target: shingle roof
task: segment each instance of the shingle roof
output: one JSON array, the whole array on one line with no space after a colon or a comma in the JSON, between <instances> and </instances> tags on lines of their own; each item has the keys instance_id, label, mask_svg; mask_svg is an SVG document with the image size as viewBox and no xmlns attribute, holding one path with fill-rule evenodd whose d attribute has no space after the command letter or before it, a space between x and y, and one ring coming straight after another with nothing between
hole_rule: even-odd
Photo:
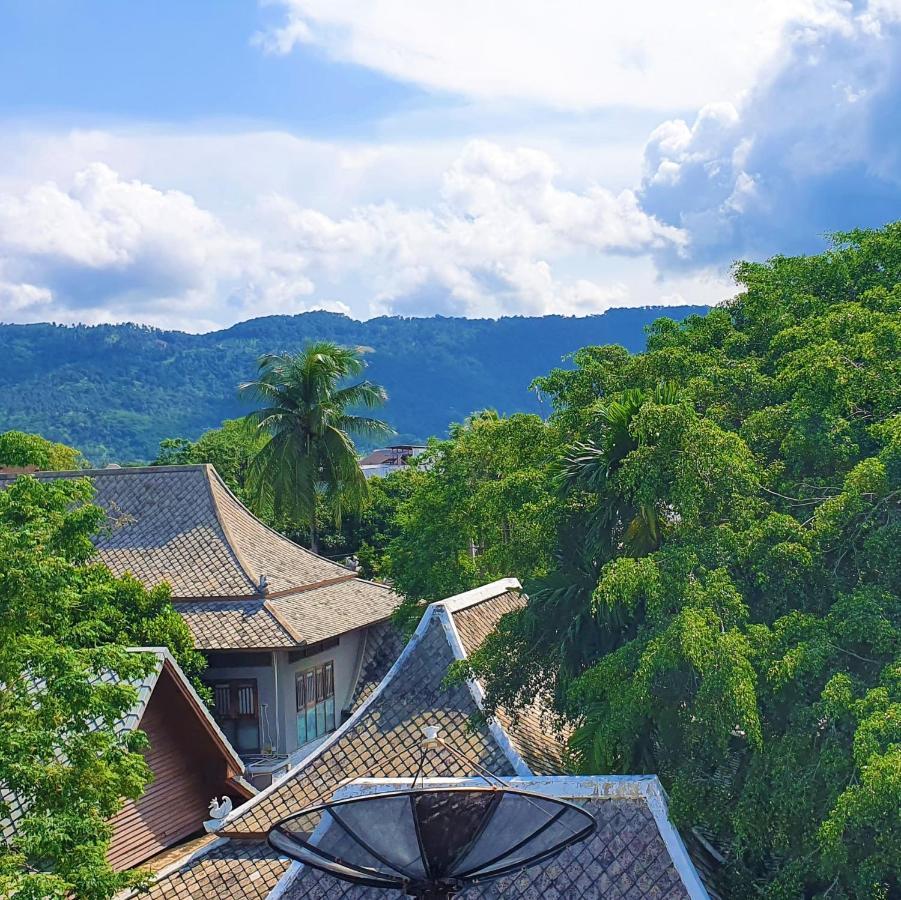
<instances>
[{"instance_id":1,"label":"shingle roof","mask_svg":"<svg viewBox=\"0 0 901 900\"><path fill-rule=\"evenodd\" d=\"M187 860L163 873L147 890L137 895L148 900L199 900L206 897L212 900L231 900L236 897L245 900L263 900L288 868L288 861L278 856L265 842L257 841L246 842L230 840L218 843L202 849Z\"/></svg>"},{"instance_id":2,"label":"shingle roof","mask_svg":"<svg viewBox=\"0 0 901 900\"><path fill-rule=\"evenodd\" d=\"M497 719L532 772L539 775L561 774L567 770L562 757L567 734L558 732L555 728L552 714L537 701L532 705L517 712L515 717L502 710L497 711ZM455 626L467 655L475 651L495 628L503 615L524 608L526 597L519 590L510 590L498 596L468 605L459 601L448 601Z\"/></svg>"},{"instance_id":3,"label":"shingle roof","mask_svg":"<svg viewBox=\"0 0 901 900\"><path fill-rule=\"evenodd\" d=\"M356 680L353 694L349 706L353 711L368 698L385 676L403 651L405 641L400 631L390 620L372 626L366 629L359 673Z\"/></svg>"},{"instance_id":4,"label":"shingle roof","mask_svg":"<svg viewBox=\"0 0 901 900\"><path fill-rule=\"evenodd\" d=\"M495 730L483 724L473 728L470 720L480 711L468 684L444 685L444 678L455 656L448 639L448 613L441 604L433 604L427 611L418 630L381 684L334 735L303 761L282 780L239 808L227 819L221 833L238 836L264 835L276 820L330 796L338 784L366 776L405 777L415 771L419 761L423 725L437 724L441 729L443 738L468 758L497 774L516 774L516 768L508 747L498 740ZM476 775L472 766L449 758L447 775Z\"/></svg>"},{"instance_id":5,"label":"shingle roof","mask_svg":"<svg viewBox=\"0 0 901 900\"><path fill-rule=\"evenodd\" d=\"M373 633L371 655L365 647L360 678L362 702L344 725L280 781L238 808L227 818L221 834L231 837L218 851L222 871L215 863L168 876L152 896L154 900L188 897L183 886L187 877L196 897L261 897L261 880L272 890L280 877L269 862L260 865L258 880L244 892L231 874L252 847L266 858L261 839L275 821L330 796L342 785L362 777L408 778L418 766L422 725L438 724L444 739L464 755L500 776L531 775L523 757L540 758L531 739L518 734L516 722L507 727L501 722L473 726L471 718L478 712L481 689L476 683L445 685L444 680L449 664L474 649L489 623L522 603L515 579L508 579L429 606L414 636L377 687L372 689L373 674L381 669L394 639L388 626ZM588 879L611 878L622 868L647 890L644 894L625 891L626 879L604 897L677 899L685 896L662 869L658 844L651 848L648 809L659 819L649 796L643 808L634 795L603 807L605 848L597 848L592 857L566 862L572 889L584 889ZM532 883L527 891L508 895L533 898L600 897L600 892L567 893L545 884ZM339 897L335 881L318 887L311 881L304 897ZM477 774L465 764L451 758L446 772L429 773L462 777Z\"/></svg>"},{"instance_id":6,"label":"shingle roof","mask_svg":"<svg viewBox=\"0 0 901 900\"><path fill-rule=\"evenodd\" d=\"M514 900L598 900L603 897L622 900L703 900L707 895L668 816L665 797L655 776L609 778L589 777L515 778L508 782L513 787L570 800L590 811L599 824L595 834L545 863L487 884L470 887L460 892L460 898L510 898ZM271 896L283 900L373 900L386 896L383 891L352 885L303 866L294 866ZM337 790L337 799L385 790L408 790L410 780L392 782L381 779L379 783L362 781ZM340 857L340 846L345 837L341 829L328 828L315 840ZM484 787L484 782L464 781L456 783ZM444 780L428 780L437 787L448 782Z\"/></svg>"},{"instance_id":7,"label":"shingle roof","mask_svg":"<svg viewBox=\"0 0 901 900\"><path fill-rule=\"evenodd\" d=\"M169 582L177 610L184 616L200 649L274 649L319 641L387 618L400 600L388 587L359 579L345 568L310 552L264 525L235 498L211 465L193 465L35 473L37 478L90 477L95 485L95 502L107 512L109 528L94 539L101 560L119 575L129 572L149 587ZM0 475L0 488L13 477ZM266 590L260 588L261 577L266 579Z\"/></svg>"},{"instance_id":8,"label":"shingle roof","mask_svg":"<svg viewBox=\"0 0 901 900\"><path fill-rule=\"evenodd\" d=\"M203 650L249 649L272 649L296 647L298 643L272 615L263 600L236 600L238 601L174 602L173 607L181 614L193 636L196 647Z\"/></svg>"}]
</instances>

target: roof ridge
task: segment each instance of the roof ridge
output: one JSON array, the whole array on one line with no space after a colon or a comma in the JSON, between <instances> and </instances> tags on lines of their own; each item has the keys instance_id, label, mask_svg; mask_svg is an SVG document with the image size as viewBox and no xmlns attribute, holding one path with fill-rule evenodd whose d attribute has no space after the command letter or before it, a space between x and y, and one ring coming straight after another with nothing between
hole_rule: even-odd
<instances>
[{"instance_id":1,"label":"roof ridge","mask_svg":"<svg viewBox=\"0 0 901 900\"><path fill-rule=\"evenodd\" d=\"M348 571L342 566L298 544L267 524L250 510L232 491L212 464L203 464L207 472L207 480L211 482L210 475L215 476L217 483L226 493L230 499L239 506L243 513L252 519L260 526L280 540L290 545L292 550L296 550L344 571ZM217 519L219 516L219 512L214 500L214 505L216 509Z\"/></svg>"},{"instance_id":2,"label":"roof ridge","mask_svg":"<svg viewBox=\"0 0 901 900\"><path fill-rule=\"evenodd\" d=\"M513 582L519 587L518 579L502 579L465 594L432 603L426 609L415 631L392 666L375 688L346 721L306 755L280 779L237 808L225 819L220 833L240 836L242 832L231 832L228 826L238 821L254 807L298 776L323 753L353 729L364 717L405 665L426 634L436 616L454 659L467 658L466 652L453 621L453 608L448 602L467 596L464 605L470 606L481 600L473 600L467 595L478 595L481 590L485 599L505 593ZM503 727L493 719L488 724L491 735L518 776L529 776L533 774ZM465 679L471 695L479 710L483 708L484 690L475 679Z\"/></svg>"},{"instance_id":3,"label":"roof ridge","mask_svg":"<svg viewBox=\"0 0 901 900\"><path fill-rule=\"evenodd\" d=\"M496 716L492 716L487 723L492 735L507 757L518 776L530 776L534 774L520 753L511 737ZM453 655L458 660L469 659L455 622L452 609L447 600L434 605L438 607L438 614ZM485 698L485 691L481 683L476 678L467 678L466 682L473 700L480 711L484 710ZM472 606L481 601L472 601L465 606ZM516 579L505 579L509 581L515 581L519 584ZM484 587L493 587L497 582Z\"/></svg>"},{"instance_id":4,"label":"roof ridge","mask_svg":"<svg viewBox=\"0 0 901 900\"><path fill-rule=\"evenodd\" d=\"M118 466L110 467L63 470L40 470L29 473L37 477L63 477L70 476L93 477L101 475L113 475L182 472L202 469L206 464L181 464L179 465ZM12 479L19 476L8 473L0 473L0 479Z\"/></svg>"},{"instance_id":5,"label":"roof ridge","mask_svg":"<svg viewBox=\"0 0 901 900\"><path fill-rule=\"evenodd\" d=\"M219 833L229 836L229 825L238 821L254 807L281 788L292 778L298 775L327 749L355 727L395 677L425 635L438 606L437 602L427 608L415 631L394 663L376 687L348 718L320 744L315 747L283 776L261 790L258 794L235 809L224 820Z\"/></svg>"},{"instance_id":6,"label":"roof ridge","mask_svg":"<svg viewBox=\"0 0 901 900\"><path fill-rule=\"evenodd\" d=\"M201 464L203 470L211 505L218 524L222 531L227 545L234 556L243 574L249 581L254 592L254 596L260 596L260 589L261 575L253 571L246 561L220 511L212 484L211 472L215 474L220 484L228 490L224 482L211 464ZM229 490L230 496L234 496Z\"/></svg>"},{"instance_id":7,"label":"roof ridge","mask_svg":"<svg viewBox=\"0 0 901 900\"><path fill-rule=\"evenodd\" d=\"M522 590L522 585L515 576L498 580L444 599L437 602L445 607L450 612L457 612L497 597L512 590Z\"/></svg>"}]
</instances>

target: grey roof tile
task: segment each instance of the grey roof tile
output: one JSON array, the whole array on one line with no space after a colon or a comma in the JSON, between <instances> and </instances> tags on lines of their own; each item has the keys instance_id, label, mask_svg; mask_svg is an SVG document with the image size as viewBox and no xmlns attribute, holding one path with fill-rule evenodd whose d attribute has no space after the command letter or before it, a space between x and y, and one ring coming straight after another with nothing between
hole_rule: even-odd
<instances>
[{"instance_id":1,"label":"grey roof tile","mask_svg":"<svg viewBox=\"0 0 901 900\"><path fill-rule=\"evenodd\" d=\"M306 550L263 524L233 496L211 465L193 465L35 473L40 478L91 477L95 488L95 502L107 512L107 527L95 539L99 557L116 575L131 573L149 587L165 582L171 586L173 598L201 649L236 649L289 647L321 640L386 619L400 600L388 587L359 579L345 568ZM262 576L267 580L266 592L258 589ZM0 476L0 488L13 476Z\"/></svg>"}]
</instances>

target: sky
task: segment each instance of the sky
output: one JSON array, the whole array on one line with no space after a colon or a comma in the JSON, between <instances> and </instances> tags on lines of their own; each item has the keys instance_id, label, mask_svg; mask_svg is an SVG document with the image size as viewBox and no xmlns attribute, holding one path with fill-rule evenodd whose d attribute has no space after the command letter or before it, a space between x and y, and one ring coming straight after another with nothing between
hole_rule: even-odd
<instances>
[{"instance_id":1,"label":"sky","mask_svg":"<svg viewBox=\"0 0 901 900\"><path fill-rule=\"evenodd\" d=\"M620 306L717 303L736 293L729 274L732 261L822 250L829 232L878 226L901 216L901 0L706 0L610 2L603 0L153 0L0 0L0 322L136 322L199 333L254 317L328 308L361 319L382 315L587 315Z\"/></svg>"}]
</instances>

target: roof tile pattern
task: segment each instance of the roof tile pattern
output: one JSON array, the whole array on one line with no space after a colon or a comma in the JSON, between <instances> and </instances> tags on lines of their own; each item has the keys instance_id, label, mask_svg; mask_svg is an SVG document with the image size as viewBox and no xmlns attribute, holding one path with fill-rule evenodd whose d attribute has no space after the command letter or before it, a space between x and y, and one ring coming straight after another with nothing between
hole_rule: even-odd
<instances>
[{"instance_id":1,"label":"roof tile pattern","mask_svg":"<svg viewBox=\"0 0 901 900\"><path fill-rule=\"evenodd\" d=\"M355 709L366 700L386 675L403 650L405 642L401 633L390 620L375 624L367 630L364 640L363 657L350 705L351 709Z\"/></svg>"},{"instance_id":2,"label":"roof tile pattern","mask_svg":"<svg viewBox=\"0 0 901 900\"><path fill-rule=\"evenodd\" d=\"M311 643L382 620L391 614L401 599L388 587L351 576L342 582L300 592L283 597L268 599L267 603L279 620L287 625L292 631ZM342 569L345 576L350 573Z\"/></svg>"},{"instance_id":3,"label":"roof tile pattern","mask_svg":"<svg viewBox=\"0 0 901 900\"><path fill-rule=\"evenodd\" d=\"M255 586L262 575L266 577L270 594L307 586L350 574L346 568L323 558L301 547L277 532L269 528L254 516L237 500L212 467L206 467L209 478L210 491L219 518L242 565L251 576Z\"/></svg>"},{"instance_id":4,"label":"roof tile pattern","mask_svg":"<svg viewBox=\"0 0 901 900\"><path fill-rule=\"evenodd\" d=\"M297 642L275 619L265 607L265 602L261 600L237 600L235 601L177 602L172 605L181 614L193 636L197 648L203 650L251 649L272 649L297 647Z\"/></svg>"},{"instance_id":5,"label":"roof tile pattern","mask_svg":"<svg viewBox=\"0 0 901 900\"><path fill-rule=\"evenodd\" d=\"M518 711L515 718L502 710L498 711L496 718L532 772L536 774L560 774L566 771L563 761L565 737L554 732L551 714L535 702L531 707ZM476 650L496 627L501 617L507 613L523 608L526 602L524 595L513 590L496 597L452 613L454 622L467 655Z\"/></svg>"},{"instance_id":6,"label":"roof tile pattern","mask_svg":"<svg viewBox=\"0 0 901 900\"><path fill-rule=\"evenodd\" d=\"M356 723L305 765L295 770L270 792L247 805L247 811L222 829L222 834L257 835L265 834L274 822L329 797L340 784L361 777L410 777L416 770L419 760L423 726L436 723L441 729L443 738L460 753L499 775L513 775L512 766L486 727L470 728L469 720L478 709L466 684L444 687L441 682L454 659L438 616L433 616L425 632L394 675L361 714ZM429 775L467 776L476 774L469 765L445 756L442 760L447 769Z\"/></svg>"},{"instance_id":7,"label":"roof tile pattern","mask_svg":"<svg viewBox=\"0 0 901 900\"><path fill-rule=\"evenodd\" d=\"M149 587L165 581L170 583L174 597L204 597L253 596L255 585L241 567L218 521L204 466L89 470L82 473L65 473L68 478L83 474L91 478L96 489L95 502L108 513L109 532L97 536L95 542L102 560L117 574L131 573Z\"/></svg>"},{"instance_id":8,"label":"roof tile pattern","mask_svg":"<svg viewBox=\"0 0 901 900\"><path fill-rule=\"evenodd\" d=\"M136 895L147 900L199 900L204 897L210 900L231 900L236 897L245 900L263 900L287 869L290 861L279 857L265 842L257 841L247 842L229 841L189 861L184 865L152 884L148 891Z\"/></svg>"},{"instance_id":9,"label":"roof tile pattern","mask_svg":"<svg viewBox=\"0 0 901 900\"><path fill-rule=\"evenodd\" d=\"M470 887L456 895L471 900L596 900L687 900L688 894L672 861L645 800L599 799L579 803L587 808L598 820L598 830L590 839L566 849L557 857L545 863L493 882ZM388 892L354 885L305 867L285 893L284 900L376 900L382 898L404 896L399 892Z\"/></svg>"},{"instance_id":10,"label":"roof tile pattern","mask_svg":"<svg viewBox=\"0 0 901 900\"><path fill-rule=\"evenodd\" d=\"M211 466L195 465L36 473L39 478L91 477L95 487L95 502L107 512L108 528L94 539L100 559L120 576L128 571L150 588L165 581L172 587L172 595L201 649L270 649L320 641L386 619L400 600L388 587L358 579L344 567L311 553L263 524L237 500ZM266 578L266 594L260 592L260 580ZM12 478L0 475L0 488ZM189 607L185 600L203 604Z\"/></svg>"}]
</instances>

